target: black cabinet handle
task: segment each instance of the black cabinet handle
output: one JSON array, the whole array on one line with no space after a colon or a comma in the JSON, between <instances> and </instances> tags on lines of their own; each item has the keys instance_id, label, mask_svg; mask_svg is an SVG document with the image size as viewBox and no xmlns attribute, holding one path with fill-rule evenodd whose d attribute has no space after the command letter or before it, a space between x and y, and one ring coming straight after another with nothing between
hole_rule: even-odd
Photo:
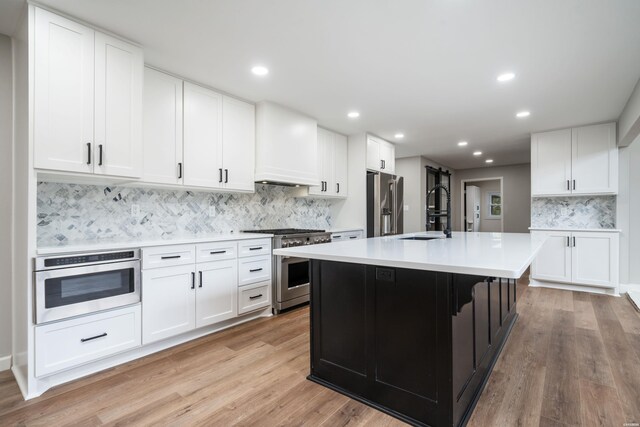
<instances>
[{"instance_id":1,"label":"black cabinet handle","mask_svg":"<svg viewBox=\"0 0 640 427\"><path fill-rule=\"evenodd\" d=\"M386 162L387 161L383 160L383 169L386 169Z\"/></svg>"},{"instance_id":2,"label":"black cabinet handle","mask_svg":"<svg viewBox=\"0 0 640 427\"><path fill-rule=\"evenodd\" d=\"M92 160L91 151L91 143L87 143L86 145L87 145L88 154L87 161L87 165L90 165Z\"/></svg>"},{"instance_id":3,"label":"black cabinet handle","mask_svg":"<svg viewBox=\"0 0 640 427\"><path fill-rule=\"evenodd\" d=\"M570 180L567 180L567 190L570 190L571 189L570 184Z\"/></svg>"},{"instance_id":4,"label":"black cabinet handle","mask_svg":"<svg viewBox=\"0 0 640 427\"><path fill-rule=\"evenodd\" d=\"M228 183L228 169L223 170L225 171L225 178L224 183Z\"/></svg>"},{"instance_id":5,"label":"black cabinet handle","mask_svg":"<svg viewBox=\"0 0 640 427\"><path fill-rule=\"evenodd\" d=\"M223 170L221 167L219 170L219 183L222 183L223 181Z\"/></svg>"},{"instance_id":6,"label":"black cabinet handle","mask_svg":"<svg viewBox=\"0 0 640 427\"><path fill-rule=\"evenodd\" d=\"M355 239L358 237L356 236L350 236L349 239Z\"/></svg>"},{"instance_id":7,"label":"black cabinet handle","mask_svg":"<svg viewBox=\"0 0 640 427\"><path fill-rule=\"evenodd\" d=\"M172 256L161 256L162 261L163 260L172 259L178 259L182 257L179 255L174 255Z\"/></svg>"},{"instance_id":8,"label":"black cabinet handle","mask_svg":"<svg viewBox=\"0 0 640 427\"><path fill-rule=\"evenodd\" d=\"M102 166L103 162L103 146L101 143L99 146L99 160L98 165L101 166Z\"/></svg>"},{"instance_id":9,"label":"black cabinet handle","mask_svg":"<svg viewBox=\"0 0 640 427\"><path fill-rule=\"evenodd\" d=\"M262 297L264 295L260 294L255 296L250 296L249 298L250 300L254 300Z\"/></svg>"},{"instance_id":10,"label":"black cabinet handle","mask_svg":"<svg viewBox=\"0 0 640 427\"><path fill-rule=\"evenodd\" d=\"M336 183L337 188L336 193L339 193L340 191L340 187L339 183Z\"/></svg>"},{"instance_id":11,"label":"black cabinet handle","mask_svg":"<svg viewBox=\"0 0 640 427\"><path fill-rule=\"evenodd\" d=\"M342 238L342 235L337 235L332 237L333 239L337 239Z\"/></svg>"},{"instance_id":12,"label":"black cabinet handle","mask_svg":"<svg viewBox=\"0 0 640 427\"><path fill-rule=\"evenodd\" d=\"M222 254L226 253L226 250L221 250L223 251L211 251L210 253L211 255Z\"/></svg>"},{"instance_id":13,"label":"black cabinet handle","mask_svg":"<svg viewBox=\"0 0 640 427\"><path fill-rule=\"evenodd\" d=\"M108 336L106 332L92 337L86 338L81 338L81 340L80 341L84 343L85 342L91 341L100 338Z\"/></svg>"},{"instance_id":14,"label":"black cabinet handle","mask_svg":"<svg viewBox=\"0 0 640 427\"><path fill-rule=\"evenodd\" d=\"M178 163L178 168L179 172L178 174L178 178L181 179L183 174L183 166L181 162Z\"/></svg>"},{"instance_id":15,"label":"black cabinet handle","mask_svg":"<svg viewBox=\"0 0 640 427\"><path fill-rule=\"evenodd\" d=\"M263 268L258 268L256 269L251 269L248 271L253 272L258 272L263 270Z\"/></svg>"},{"instance_id":16,"label":"black cabinet handle","mask_svg":"<svg viewBox=\"0 0 640 427\"><path fill-rule=\"evenodd\" d=\"M576 181L574 178L573 183L573 190L576 190Z\"/></svg>"},{"instance_id":17,"label":"black cabinet handle","mask_svg":"<svg viewBox=\"0 0 640 427\"><path fill-rule=\"evenodd\" d=\"M195 272L191 272L192 280L191 285L191 289L195 289Z\"/></svg>"},{"instance_id":18,"label":"black cabinet handle","mask_svg":"<svg viewBox=\"0 0 640 427\"><path fill-rule=\"evenodd\" d=\"M263 249L263 247L253 247L249 248L250 251L259 250Z\"/></svg>"},{"instance_id":19,"label":"black cabinet handle","mask_svg":"<svg viewBox=\"0 0 640 427\"><path fill-rule=\"evenodd\" d=\"M570 240L570 236L567 236L567 247L570 247L571 245Z\"/></svg>"},{"instance_id":20,"label":"black cabinet handle","mask_svg":"<svg viewBox=\"0 0 640 427\"><path fill-rule=\"evenodd\" d=\"M201 271L197 272L199 273L199 288L202 288L203 286L203 272Z\"/></svg>"},{"instance_id":21,"label":"black cabinet handle","mask_svg":"<svg viewBox=\"0 0 640 427\"><path fill-rule=\"evenodd\" d=\"M384 160L380 160L381 168L382 169L384 169Z\"/></svg>"},{"instance_id":22,"label":"black cabinet handle","mask_svg":"<svg viewBox=\"0 0 640 427\"><path fill-rule=\"evenodd\" d=\"M576 247L576 240L575 236L572 237L573 243L573 247Z\"/></svg>"}]
</instances>

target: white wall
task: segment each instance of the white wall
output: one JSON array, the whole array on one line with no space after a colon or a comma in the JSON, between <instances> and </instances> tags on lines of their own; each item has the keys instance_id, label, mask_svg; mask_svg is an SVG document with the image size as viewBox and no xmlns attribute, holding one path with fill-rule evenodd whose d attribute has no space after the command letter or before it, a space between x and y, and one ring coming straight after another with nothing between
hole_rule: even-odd
<instances>
[{"instance_id":1,"label":"white wall","mask_svg":"<svg viewBox=\"0 0 640 427\"><path fill-rule=\"evenodd\" d=\"M618 122L618 130L619 146L628 146L634 139L640 135L640 80L639 80L620 116Z\"/></svg>"},{"instance_id":2,"label":"white wall","mask_svg":"<svg viewBox=\"0 0 640 427\"><path fill-rule=\"evenodd\" d=\"M11 353L11 317L12 313L11 300L11 262L12 244L11 229L12 169L12 134L13 130L12 107L12 84L13 80L12 71L12 56L11 39L4 35L0 35L0 167L0 226L0 370L8 367L8 358Z\"/></svg>"},{"instance_id":3,"label":"white wall","mask_svg":"<svg viewBox=\"0 0 640 427\"><path fill-rule=\"evenodd\" d=\"M503 177L503 231L529 233L531 210L531 199L530 194L531 180L529 163L520 165L502 166L460 170L456 170L453 179L454 184L453 209L453 230L461 230L461 199L460 195L461 181L470 179Z\"/></svg>"},{"instance_id":4,"label":"white wall","mask_svg":"<svg viewBox=\"0 0 640 427\"><path fill-rule=\"evenodd\" d=\"M488 203L489 193L500 192L500 180L491 180L487 181L482 181L472 182L471 184L480 188L481 199L480 218L480 232L502 232L501 221L500 219L489 219L489 201Z\"/></svg>"}]
</instances>

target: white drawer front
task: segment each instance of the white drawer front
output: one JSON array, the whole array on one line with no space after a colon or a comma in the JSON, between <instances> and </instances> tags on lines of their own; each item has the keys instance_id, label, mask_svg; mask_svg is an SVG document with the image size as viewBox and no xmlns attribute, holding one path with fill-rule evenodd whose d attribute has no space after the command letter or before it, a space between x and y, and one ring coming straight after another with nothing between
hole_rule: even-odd
<instances>
[{"instance_id":1,"label":"white drawer front","mask_svg":"<svg viewBox=\"0 0 640 427\"><path fill-rule=\"evenodd\" d=\"M264 281L271 281L271 256L263 256L259 257L245 258L239 260L239 286L241 286Z\"/></svg>"},{"instance_id":2,"label":"white drawer front","mask_svg":"<svg viewBox=\"0 0 640 427\"><path fill-rule=\"evenodd\" d=\"M245 257L263 255L271 255L271 239L258 239L252 240L241 241L238 243L239 249L239 257Z\"/></svg>"},{"instance_id":3,"label":"white drawer front","mask_svg":"<svg viewBox=\"0 0 640 427\"><path fill-rule=\"evenodd\" d=\"M127 350L141 345L141 313L140 304L120 309L74 319L35 327L36 371L36 377L43 376L67 369Z\"/></svg>"},{"instance_id":4,"label":"white drawer front","mask_svg":"<svg viewBox=\"0 0 640 427\"><path fill-rule=\"evenodd\" d=\"M270 282L265 282L243 287L238 289L238 314L242 314L269 306L271 305L271 291Z\"/></svg>"},{"instance_id":5,"label":"white drawer front","mask_svg":"<svg viewBox=\"0 0 640 427\"><path fill-rule=\"evenodd\" d=\"M214 243L197 244L196 249L196 262L199 263L222 260L235 259L237 256L237 242L216 242Z\"/></svg>"},{"instance_id":6,"label":"white drawer front","mask_svg":"<svg viewBox=\"0 0 640 427\"><path fill-rule=\"evenodd\" d=\"M142 268L147 269L191 264L195 264L195 245L168 245L170 246L151 247L142 249Z\"/></svg>"}]
</instances>

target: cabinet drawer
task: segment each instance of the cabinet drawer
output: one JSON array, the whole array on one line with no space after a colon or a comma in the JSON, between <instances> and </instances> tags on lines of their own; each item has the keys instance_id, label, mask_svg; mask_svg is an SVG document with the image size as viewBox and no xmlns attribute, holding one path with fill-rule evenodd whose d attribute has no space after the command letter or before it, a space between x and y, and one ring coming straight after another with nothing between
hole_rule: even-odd
<instances>
[{"instance_id":1,"label":"cabinet drawer","mask_svg":"<svg viewBox=\"0 0 640 427\"><path fill-rule=\"evenodd\" d=\"M222 260L235 259L237 256L237 242L216 242L214 243L197 244L196 249L196 262L198 263Z\"/></svg>"},{"instance_id":2,"label":"cabinet drawer","mask_svg":"<svg viewBox=\"0 0 640 427\"><path fill-rule=\"evenodd\" d=\"M35 336L36 362L35 370L37 378L86 363L130 349L141 345L141 309L139 304L133 306L61 322L36 327Z\"/></svg>"},{"instance_id":3,"label":"cabinet drawer","mask_svg":"<svg viewBox=\"0 0 640 427\"><path fill-rule=\"evenodd\" d=\"M267 307L271 304L271 295L270 282L264 282L244 287L238 289L238 314L242 314L262 308Z\"/></svg>"},{"instance_id":4,"label":"cabinet drawer","mask_svg":"<svg viewBox=\"0 0 640 427\"><path fill-rule=\"evenodd\" d=\"M239 257L245 257L261 255L271 255L271 239L257 239L255 240L240 241L238 244L239 248Z\"/></svg>"},{"instance_id":5,"label":"cabinet drawer","mask_svg":"<svg viewBox=\"0 0 640 427\"><path fill-rule=\"evenodd\" d=\"M264 256L260 257L256 257L240 259L239 262L239 280L238 285L241 286L264 281L271 281L271 256Z\"/></svg>"},{"instance_id":6,"label":"cabinet drawer","mask_svg":"<svg viewBox=\"0 0 640 427\"><path fill-rule=\"evenodd\" d=\"M148 269L191 264L195 264L195 245L172 245L170 246L165 246L145 248L142 249L142 269Z\"/></svg>"}]
</instances>

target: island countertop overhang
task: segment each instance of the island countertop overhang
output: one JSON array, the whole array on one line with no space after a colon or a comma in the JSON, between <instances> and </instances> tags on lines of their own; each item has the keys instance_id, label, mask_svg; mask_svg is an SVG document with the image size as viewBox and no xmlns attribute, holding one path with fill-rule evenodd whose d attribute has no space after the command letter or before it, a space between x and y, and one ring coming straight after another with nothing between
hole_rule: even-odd
<instances>
[{"instance_id":1,"label":"island countertop overhang","mask_svg":"<svg viewBox=\"0 0 640 427\"><path fill-rule=\"evenodd\" d=\"M520 278L532 262L540 250L544 242L544 236L534 236L528 233L500 233L454 232L451 239L440 238L432 240L403 240L408 237L422 236L427 237L442 237L442 232L423 232L407 234L279 249L273 251L274 255L288 256L333 261L453 273L499 277L514 279Z\"/></svg>"}]
</instances>

